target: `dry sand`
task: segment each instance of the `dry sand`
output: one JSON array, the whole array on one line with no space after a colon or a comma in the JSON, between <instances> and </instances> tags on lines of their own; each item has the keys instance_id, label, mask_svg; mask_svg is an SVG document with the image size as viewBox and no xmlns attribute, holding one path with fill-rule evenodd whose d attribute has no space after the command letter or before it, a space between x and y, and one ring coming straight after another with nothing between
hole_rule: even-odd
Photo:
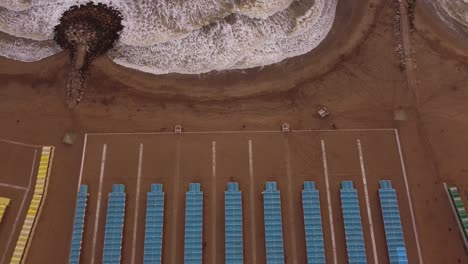
<instances>
[{"instance_id":1,"label":"dry sand","mask_svg":"<svg viewBox=\"0 0 468 264\"><path fill-rule=\"evenodd\" d=\"M461 55L468 55L463 49L454 49L455 42L428 24L423 28L417 24L424 19L423 11L418 11L413 39L421 101L419 110L410 102L405 73L399 69L399 56L395 51L396 41L393 35L394 9L389 1L371 1L385 3L381 6L362 2L352 6L353 12L346 13L348 6L341 1L338 8L337 21L330 35L321 47L312 53L262 70L254 69L242 74L234 72L196 76L152 76L123 69L102 58L91 70L86 100L72 113L65 106L63 96L68 70L67 55L61 54L37 63L29 64L0 59L0 137L39 144L57 146L48 195L28 258L28 263L63 263L67 258L84 132L172 131L174 124L183 124L187 131L277 129L283 121L288 121L293 128L330 129L333 123L339 128L398 128L400 132L425 263L468 263L468 257L462 246L462 242L442 188L442 181L457 184L464 191L468 190L468 168L466 161L468 154L468 85L468 65ZM72 146L65 146L60 143L63 133L71 129L81 133L78 143ZM318 120L314 114L319 104L326 104L333 113L329 120ZM394 109L405 109L409 120L396 122L393 118ZM377 20L368 27L364 21L372 21L372 9L377 9ZM192 179L187 175L180 179L184 184ZM184 221L179 217L179 226ZM85 246L84 253L90 251Z\"/></svg>"},{"instance_id":2,"label":"dry sand","mask_svg":"<svg viewBox=\"0 0 468 264\"><path fill-rule=\"evenodd\" d=\"M281 194L286 258L286 263L306 263L306 253L302 210L300 206L302 185L305 180L313 180L321 194L323 223L327 258L330 263L333 259L330 235L331 226L329 221L320 140L324 140L326 144L332 202L334 213L333 223L337 242L339 263L345 262L346 256L343 222L340 211L339 188L341 180L353 180L359 194L368 259L373 260L371 237L369 229L364 189L360 168L356 140L361 139L367 173L367 180L378 256L383 264L387 258L384 230L377 193L380 179L390 179L398 192L409 262L416 263L418 258L409 208L394 130L381 131L337 132L303 132L286 135L279 133L188 134L126 135L88 135L82 182L90 187L83 255L84 262L90 263L93 237L97 237L95 260L100 262L106 205L101 203L97 236L94 235L101 161L103 144L107 145L102 201L106 201L106 195L114 183L125 183L127 198L124 244L122 255L123 263L130 263L132 252L131 248L134 231L137 191L137 176L139 145L144 145L138 214L139 218L136 226L137 264L142 262L144 234L145 195L151 183L163 183L166 196L166 212L164 226L163 263L182 263L183 236L185 193L190 182L200 182L204 196L204 245L203 258L206 263L222 263L224 259L224 217L223 192L228 181L238 181L243 192L245 263L266 263L265 256L262 193L266 181L276 181ZM249 175L248 141L252 143L253 177ZM216 175L212 174L212 141L216 142ZM251 227L252 220L256 227L254 232ZM256 251L256 262L252 258Z\"/></svg>"},{"instance_id":3,"label":"dry sand","mask_svg":"<svg viewBox=\"0 0 468 264\"><path fill-rule=\"evenodd\" d=\"M418 31L422 33L422 36L429 41L429 45L434 49L439 50L443 50L443 54L451 53L460 59L464 57L467 59L468 49L468 36L465 36L453 30L440 19L434 19L438 17L433 8L424 4L417 5L416 13L418 14L415 20L415 26Z\"/></svg>"}]
</instances>

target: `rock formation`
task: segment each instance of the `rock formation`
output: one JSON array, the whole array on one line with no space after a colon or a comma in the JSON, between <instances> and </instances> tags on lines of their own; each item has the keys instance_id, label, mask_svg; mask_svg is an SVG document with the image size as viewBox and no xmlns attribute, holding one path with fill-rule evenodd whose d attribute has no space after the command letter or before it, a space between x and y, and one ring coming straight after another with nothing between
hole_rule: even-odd
<instances>
[{"instance_id":1,"label":"rock formation","mask_svg":"<svg viewBox=\"0 0 468 264\"><path fill-rule=\"evenodd\" d=\"M98 56L103 54L113 47L114 43L118 40L123 27L121 22L123 18L119 11L101 3L97 4L91 2L80 6L73 6L63 14L60 20L60 24L54 28L54 40L64 49L70 51L71 60L73 67L68 79L66 90L66 101L68 106L72 108L79 104L84 93L85 87L85 78L88 67L92 60Z\"/></svg>"}]
</instances>

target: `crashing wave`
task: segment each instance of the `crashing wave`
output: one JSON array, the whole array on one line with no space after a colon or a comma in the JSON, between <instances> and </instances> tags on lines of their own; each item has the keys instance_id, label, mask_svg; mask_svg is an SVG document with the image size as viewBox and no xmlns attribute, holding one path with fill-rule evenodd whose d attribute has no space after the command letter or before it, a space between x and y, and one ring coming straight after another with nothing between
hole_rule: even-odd
<instances>
[{"instance_id":1,"label":"crashing wave","mask_svg":"<svg viewBox=\"0 0 468 264\"><path fill-rule=\"evenodd\" d=\"M424 0L428 3L432 5L441 19L453 29L458 32L468 37L468 0Z\"/></svg>"},{"instance_id":2,"label":"crashing wave","mask_svg":"<svg viewBox=\"0 0 468 264\"><path fill-rule=\"evenodd\" d=\"M174 73L198 74L215 70L242 69L271 64L309 52L321 43L331 29L334 19L337 0L192 0L188 1L160 0L99 0L93 2L100 2L111 5L120 10L124 18L123 23L125 27L120 40L109 55L116 63L132 68L156 74ZM58 22L63 12L68 10L70 6L88 2L88 0L0 0L0 31L17 38L0 38L0 55L17 60L34 61L58 52L57 46L49 42L53 37L53 28Z\"/></svg>"},{"instance_id":3,"label":"crashing wave","mask_svg":"<svg viewBox=\"0 0 468 264\"><path fill-rule=\"evenodd\" d=\"M0 55L9 58L21 61L28 62L34 62L53 55L61 51L60 47L56 45L54 41L50 40L46 41L30 41L30 40L18 37L12 37L6 34L0 32Z\"/></svg>"},{"instance_id":4,"label":"crashing wave","mask_svg":"<svg viewBox=\"0 0 468 264\"><path fill-rule=\"evenodd\" d=\"M31 7L31 1L29 0L0 0L0 7L4 7L10 10L19 11L25 10Z\"/></svg>"}]
</instances>

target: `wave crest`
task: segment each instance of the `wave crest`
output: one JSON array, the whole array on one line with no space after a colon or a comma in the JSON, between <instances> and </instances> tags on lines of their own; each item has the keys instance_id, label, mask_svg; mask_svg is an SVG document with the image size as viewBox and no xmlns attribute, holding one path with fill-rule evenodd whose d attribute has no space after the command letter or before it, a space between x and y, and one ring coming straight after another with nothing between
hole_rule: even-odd
<instances>
[{"instance_id":1,"label":"wave crest","mask_svg":"<svg viewBox=\"0 0 468 264\"><path fill-rule=\"evenodd\" d=\"M468 0L424 0L429 4L433 6L440 18L454 30L468 36Z\"/></svg>"},{"instance_id":2,"label":"wave crest","mask_svg":"<svg viewBox=\"0 0 468 264\"><path fill-rule=\"evenodd\" d=\"M123 23L125 27L120 40L110 54L115 62L125 66L156 74L175 73L197 74L216 70L241 69L272 64L288 58L306 53L315 48L327 35L333 24L337 0L195 0L185 1L163 0L142 0L129 2L125 0L101 0L95 1L112 5L121 11L124 17ZM6 0L0 8L0 31L20 38L14 41L0 38L0 55L19 60L33 61L58 52L57 46L49 42L53 36L53 27L57 24L62 13L73 5L87 2L89 0L39 0L23 1L23 4L12 7L11 0Z\"/></svg>"}]
</instances>

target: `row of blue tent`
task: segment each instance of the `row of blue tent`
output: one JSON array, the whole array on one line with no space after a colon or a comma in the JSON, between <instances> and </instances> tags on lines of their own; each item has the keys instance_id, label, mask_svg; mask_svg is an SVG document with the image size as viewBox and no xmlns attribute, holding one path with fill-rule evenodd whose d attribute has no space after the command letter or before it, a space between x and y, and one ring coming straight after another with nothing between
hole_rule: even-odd
<instances>
[{"instance_id":1,"label":"row of blue tent","mask_svg":"<svg viewBox=\"0 0 468 264\"><path fill-rule=\"evenodd\" d=\"M363 264L367 263L357 191L351 181L343 181L340 192L348 258L348 264ZM285 262L280 192L277 188L276 182L267 182L263 194L266 258L266 264L284 264ZM307 264L315 264L326 263L320 206L319 194L314 182L305 181L302 192L302 199L306 244ZM237 264L244 263L243 234L242 193L237 182L229 182L225 194L225 264ZM189 190L186 194L184 248L184 264L201 264L203 252L203 194L200 183L190 183ZM379 193L389 256L390 264L403 264L408 263L396 193L392 186L390 181L381 181L381 187ZM164 211L164 194L162 184L152 184L147 196L144 249L144 264L162 263L162 258ZM115 184L108 196L108 202L102 263L120 263L125 209L125 187L121 184ZM88 189L87 185L82 185L78 193L69 264L80 264L80 255L84 224Z\"/></svg>"}]
</instances>

